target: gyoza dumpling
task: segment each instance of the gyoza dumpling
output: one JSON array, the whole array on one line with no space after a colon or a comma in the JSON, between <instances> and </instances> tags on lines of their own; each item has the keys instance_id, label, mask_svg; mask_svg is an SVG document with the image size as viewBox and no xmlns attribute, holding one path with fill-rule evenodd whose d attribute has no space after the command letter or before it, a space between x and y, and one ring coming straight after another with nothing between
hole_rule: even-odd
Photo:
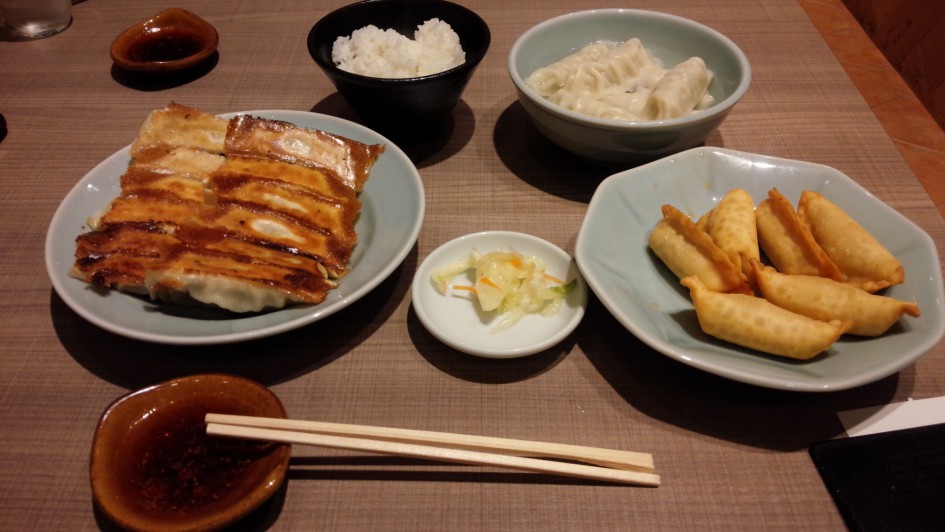
<instances>
[{"instance_id":1,"label":"gyoza dumpling","mask_svg":"<svg viewBox=\"0 0 945 532\"><path fill-rule=\"evenodd\" d=\"M840 281L844 278L840 270L815 240L807 226L802 223L788 200L775 189L770 189L768 199L759 204L755 211L759 242L762 250L775 267L783 273L821 276Z\"/></svg>"},{"instance_id":2,"label":"gyoza dumpling","mask_svg":"<svg viewBox=\"0 0 945 532\"><path fill-rule=\"evenodd\" d=\"M706 67L704 60L698 57L692 57L669 70L655 85L643 108L641 115L646 120L664 120L689 115L696 109L700 107L712 78L712 74Z\"/></svg>"},{"instance_id":3,"label":"gyoza dumpling","mask_svg":"<svg viewBox=\"0 0 945 532\"><path fill-rule=\"evenodd\" d=\"M904 270L900 262L871 234L851 217L841 208L814 191L803 191L798 204L798 216L810 231L815 239L846 277L848 282L870 292L874 292L892 285L901 284L904 280Z\"/></svg>"},{"instance_id":4,"label":"gyoza dumpling","mask_svg":"<svg viewBox=\"0 0 945 532\"><path fill-rule=\"evenodd\" d=\"M662 210L664 216L650 234L648 242L649 246L671 271L680 279L692 275L698 276L705 285L718 292L750 292L746 276L736 268L725 252L720 249L704 231L700 230L690 218L677 209L669 205L663 205Z\"/></svg>"},{"instance_id":5,"label":"gyoza dumpling","mask_svg":"<svg viewBox=\"0 0 945 532\"><path fill-rule=\"evenodd\" d=\"M682 284L690 289L700 327L706 334L731 343L770 354L803 360L810 359L830 347L853 323L844 320L820 321L786 310L760 298L744 294L724 294L709 290L697 277L691 276L681 280Z\"/></svg>"},{"instance_id":6,"label":"gyoza dumpling","mask_svg":"<svg viewBox=\"0 0 945 532\"><path fill-rule=\"evenodd\" d=\"M731 189L722 199L707 215L696 224L701 227L704 223L704 229L718 246L729 256L735 266L743 272L750 281L752 275L751 260L760 260L756 220L754 210L754 202L750 194L742 189Z\"/></svg>"},{"instance_id":7,"label":"gyoza dumpling","mask_svg":"<svg viewBox=\"0 0 945 532\"><path fill-rule=\"evenodd\" d=\"M599 93L609 87L623 84L626 80L636 78L646 66L654 64L654 60L639 39L632 38L627 41L616 46L594 61L584 61L578 65L572 76L564 86L565 89L578 94L588 94Z\"/></svg>"},{"instance_id":8,"label":"gyoza dumpling","mask_svg":"<svg viewBox=\"0 0 945 532\"><path fill-rule=\"evenodd\" d=\"M594 62L606 55L612 50L612 46L604 42L597 42L586 46L579 51L545 67L539 68L526 79L526 84L546 99L562 88L572 80L579 66L583 63Z\"/></svg>"},{"instance_id":9,"label":"gyoza dumpling","mask_svg":"<svg viewBox=\"0 0 945 532\"><path fill-rule=\"evenodd\" d=\"M914 302L907 302L869 293L852 285L817 276L795 275L785 275L754 261L754 273L757 284L764 298L778 306L799 314L822 321L839 320L850 320L853 324L847 333L864 336L880 336L905 314L915 317L920 316L920 310Z\"/></svg>"}]
</instances>

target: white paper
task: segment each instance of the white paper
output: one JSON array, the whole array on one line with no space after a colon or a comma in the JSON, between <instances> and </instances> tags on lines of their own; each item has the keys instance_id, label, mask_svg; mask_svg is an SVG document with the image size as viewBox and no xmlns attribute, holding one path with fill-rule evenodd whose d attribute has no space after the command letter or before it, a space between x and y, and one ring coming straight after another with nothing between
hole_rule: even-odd
<instances>
[{"instance_id":1,"label":"white paper","mask_svg":"<svg viewBox=\"0 0 945 532\"><path fill-rule=\"evenodd\" d=\"M945 397L937 397L919 400L909 400L904 402L839 412L838 416L848 435L852 437L936 424L945 423Z\"/></svg>"}]
</instances>

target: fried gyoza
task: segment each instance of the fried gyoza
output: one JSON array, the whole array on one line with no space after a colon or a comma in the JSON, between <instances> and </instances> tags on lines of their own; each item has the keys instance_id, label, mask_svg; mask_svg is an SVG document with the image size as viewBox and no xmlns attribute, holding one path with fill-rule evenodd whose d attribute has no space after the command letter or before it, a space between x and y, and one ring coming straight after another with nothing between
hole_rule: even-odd
<instances>
[{"instance_id":1,"label":"fried gyoza","mask_svg":"<svg viewBox=\"0 0 945 532\"><path fill-rule=\"evenodd\" d=\"M713 240L729 257L735 266L751 280L751 259L760 260L760 256L753 199L747 191L742 189L731 189L722 199L698 224L704 224L705 230Z\"/></svg>"},{"instance_id":2,"label":"fried gyoza","mask_svg":"<svg viewBox=\"0 0 945 532\"><path fill-rule=\"evenodd\" d=\"M841 208L814 191L803 191L798 204L798 216L810 231L817 242L847 278L847 282L870 292L874 292L892 285L901 284L904 280L904 270L900 262L871 234L851 217Z\"/></svg>"},{"instance_id":3,"label":"fried gyoza","mask_svg":"<svg viewBox=\"0 0 945 532\"><path fill-rule=\"evenodd\" d=\"M149 113L130 149L130 154L134 159L147 151L157 148L170 151L176 148L189 148L222 155L229 121L197 109L172 102L164 108L155 110Z\"/></svg>"},{"instance_id":4,"label":"fried gyoza","mask_svg":"<svg viewBox=\"0 0 945 532\"><path fill-rule=\"evenodd\" d=\"M720 292L750 292L746 277L732 262L726 253L715 244L710 236L699 228L688 216L670 205L663 205L662 210L664 216L657 224L649 236L648 245L670 270L680 279L693 275L697 276L712 290Z\"/></svg>"},{"instance_id":5,"label":"fried gyoza","mask_svg":"<svg viewBox=\"0 0 945 532\"><path fill-rule=\"evenodd\" d=\"M145 169L160 173L171 174L177 174L183 177L188 177L206 183L210 175L225 162L225 156L187 147L179 147L168 150L160 148L139 149L132 165L140 169Z\"/></svg>"},{"instance_id":6,"label":"fried gyoza","mask_svg":"<svg viewBox=\"0 0 945 532\"><path fill-rule=\"evenodd\" d=\"M822 321L838 320L850 320L853 324L847 333L856 335L873 337L882 335L905 314L915 317L920 316L920 310L914 302L907 302L869 293L852 285L814 276L782 274L755 261L753 267L757 284L764 298L778 306L799 314Z\"/></svg>"},{"instance_id":7,"label":"fried gyoza","mask_svg":"<svg viewBox=\"0 0 945 532\"><path fill-rule=\"evenodd\" d=\"M768 192L769 198L759 204L756 210L756 220L760 245L765 254L777 269L783 273L813 275L830 278L839 281L843 280L843 275L837 266L815 240L809 229L801 221L789 201L774 188Z\"/></svg>"},{"instance_id":8,"label":"fried gyoza","mask_svg":"<svg viewBox=\"0 0 945 532\"><path fill-rule=\"evenodd\" d=\"M770 354L802 360L810 359L829 348L840 336L852 326L852 322L845 320L833 320L826 322L806 317L777 306L764 299L744 294L726 294L712 291L695 276L683 278L680 282L689 289L695 308L700 327L706 334L731 343Z\"/></svg>"},{"instance_id":9,"label":"fried gyoza","mask_svg":"<svg viewBox=\"0 0 945 532\"><path fill-rule=\"evenodd\" d=\"M245 115L240 115L230 120L225 140L225 152L228 157L238 156L264 159L309 167L330 172L341 178L345 185L360 193L371 172L374 162L384 150L384 145L369 145L325 131L302 128L288 122Z\"/></svg>"},{"instance_id":10,"label":"fried gyoza","mask_svg":"<svg viewBox=\"0 0 945 532\"><path fill-rule=\"evenodd\" d=\"M172 104L149 114L131 148L132 162L120 178L121 192L104 211L89 219L91 231L78 236L72 276L92 284L177 303L214 305L233 312L257 312L297 303L320 304L348 271L352 252L359 239L355 227L361 207L358 195L384 145L372 145L285 122L241 115L228 120L185 106Z\"/></svg>"}]
</instances>

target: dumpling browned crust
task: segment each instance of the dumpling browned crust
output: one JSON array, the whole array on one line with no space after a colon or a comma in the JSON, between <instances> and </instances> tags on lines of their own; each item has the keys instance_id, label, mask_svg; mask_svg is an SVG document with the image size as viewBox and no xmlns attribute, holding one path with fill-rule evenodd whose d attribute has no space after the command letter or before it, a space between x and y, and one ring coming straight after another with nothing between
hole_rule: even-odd
<instances>
[{"instance_id":1,"label":"dumpling browned crust","mask_svg":"<svg viewBox=\"0 0 945 532\"><path fill-rule=\"evenodd\" d=\"M172 102L163 109L154 110L146 117L130 150L131 157L136 158L144 152L157 148L169 151L179 147L195 149L211 153L222 154L229 121L197 109Z\"/></svg>"},{"instance_id":2,"label":"dumpling browned crust","mask_svg":"<svg viewBox=\"0 0 945 532\"><path fill-rule=\"evenodd\" d=\"M383 152L384 145L369 145L327 132L302 128L287 122L242 115L231 120L228 127L224 149L227 156L240 156L275 160L297 165L326 170L335 174L349 187L357 192L361 191L378 156Z\"/></svg>"},{"instance_id":3,"label":"dumpling browned crust","mask_svg":"<svg viewBox=\"0 0 945 532\"><path fill-rule=\"evenodd\" d=\"M255 312L298 303L321 304L338 279L347 273L352 252L358 241L355 225L361 205L358 195L384 146L370 146L332 134L310 130L289 123L238 116L228 121L188 107L175 104L149 114L132 148L132 162L121 178L121 193L104 212L89 219L91 231L76 238L76 259L70 274L89 283L171 302L214 305L235 312ZM291 151L278 149L280 139L304 139L308 158L289 156Z\"/></svg>"}]
</instances>

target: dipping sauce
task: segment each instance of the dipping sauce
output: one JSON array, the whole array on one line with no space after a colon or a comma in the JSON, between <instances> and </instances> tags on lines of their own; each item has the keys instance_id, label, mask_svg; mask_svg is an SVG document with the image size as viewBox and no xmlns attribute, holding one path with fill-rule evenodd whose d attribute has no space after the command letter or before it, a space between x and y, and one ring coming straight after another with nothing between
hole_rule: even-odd
<instances>
[{"instance_id":1,"label":"dipping sauce","mask_svg":"<svg viewBox=\"0 0 945 532\"><path fill-rule=\"evenodd\" d=\"M119 449L115 462L122 470L116 471L119 491L143 513L171 521L175 519L191 520L202 514L209 514L234 504L269 471L270 467L260 467L261 463L279 449L282 445L207 436L204 418L207 412L247 414L256 410L252 405L235 403L233 397L203 397L185 404L173 403L141 419L128 434L127 443Z\"/></svg>"},{"instance_id":2,"label":"dipping sauce","mask_svg":"<svg viewBox=\"0 0 945 532\"><path fill-rule=\"evenodd\" d=\"M106 408L96 428L90 456L90 479L96 508L123 529L159 531L202 530L218 529L242 518L272 496L285 480L291 452L290 445L207 436L204 418L210 412L285 418L286 412L278 397L263 385L241 377L222 374L203 374L172 379L122 396Z\"/></svg>"},{"instance_id":3,"label":"dipping sauce","mask_svg":"<svg viewBox=\"0 0 945 532\"><path fill-rule=\"evenodd\" d=\"M127 55L131 60L143 62L164 62L180 60L196 54L205 47L203 37L195 33L170 30L163 30L140 37L128 47Z\"/></svg>"},{"instance_id":4,"label":"dipping sauce","mask_svg":"<svg viewBox=\"0 0 945 532\"><path fill-rule=\"evenodd\" d=\"M219 34L211 24L191 12L178 8L171 8L162 11L145 20L129 27L117 36L111 45L110 54L116 65L130 71L147 72L159 72L185 69L203 62L216 51L219 41Z\"/></svg>"}]
</instances>

